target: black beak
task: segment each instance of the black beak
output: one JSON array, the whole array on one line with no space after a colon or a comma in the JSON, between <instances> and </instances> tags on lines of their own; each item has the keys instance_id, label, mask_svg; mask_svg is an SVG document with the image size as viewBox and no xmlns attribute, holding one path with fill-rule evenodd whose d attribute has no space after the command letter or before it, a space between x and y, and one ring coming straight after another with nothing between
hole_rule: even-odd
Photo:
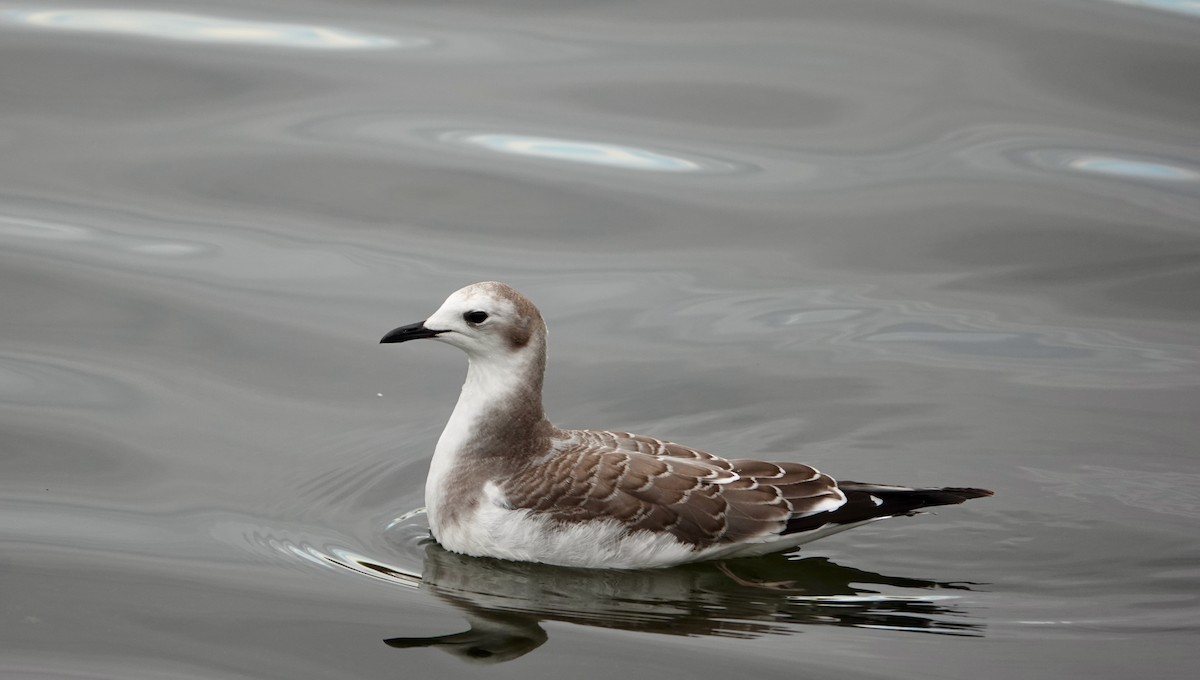
<instances>
[{"instance_id":1,"label":"black beak","mask_svg":"<svg viewBox=\"0 0 1200 680\"><path fill-rule=\"evenodd\" d=\"M426 327L423 322L416 323L396 328L386 334L380 341L380 343L397 343L426 338L432 338L446 331L432 330Z\"/></svg>"}]
</instances>

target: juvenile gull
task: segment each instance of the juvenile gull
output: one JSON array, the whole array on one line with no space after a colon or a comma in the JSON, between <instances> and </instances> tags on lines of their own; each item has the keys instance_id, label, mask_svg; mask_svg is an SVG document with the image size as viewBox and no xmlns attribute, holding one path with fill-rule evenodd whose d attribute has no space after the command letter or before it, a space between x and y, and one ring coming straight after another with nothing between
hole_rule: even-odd
<instances>
[{"instance_id":1,"label":"juvenile gull","mask_svg":"<svg viewBox=\"0 0 1200 680\"><path fill-rule=\"evenodd\" d=\"M621 432L559 429L546 420L541 402L546 361L546 326L538 308L514 289L499 282L481 282L456 291L427 320L394 329L381 339L381 344L432 338L462 349L469 357L468 371L458 402L436 446L424 492L432 536L449 550L470 555L580 567L631 569L661 567L702 560L758 555L780 551L877 520L914 513L922 507L956 504L993 493L975 488L920 488L841 481L799 463L724 458L668 441Z\"/></svg>"}]
</instances>

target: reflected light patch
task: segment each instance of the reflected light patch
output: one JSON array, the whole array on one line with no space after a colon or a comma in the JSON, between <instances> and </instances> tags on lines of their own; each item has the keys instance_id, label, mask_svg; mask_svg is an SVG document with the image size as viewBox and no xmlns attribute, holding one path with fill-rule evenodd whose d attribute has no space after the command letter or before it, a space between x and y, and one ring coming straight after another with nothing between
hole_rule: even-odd
<instances>
[{"instance_id":1,"label":"reflected light patch","mask_svg":"<svg viewBox=\"0 0 1200 680\"><path fill-rule=\"evenodd\" d=\"M815 309L803 311L786 311L774 312L758 316L754 320L763 322L767 327L778 327L796 325L833 323L843 321L862 315L865 310L855 309Z\"/></svg>"},{"instance_id":2,"label":"reflected light patch","mask_svg":"<svg viewBox=\"0 0 1200 680\"><path fill-rule=\"evenodd\" d=\"M146 243L133 246L129 248L132 252L150 256L163 257L185 257L192 256L204 253L205 249L199 246L193 244L177 243Z\"/></svg>"},{"instance_id":3,"label":"reflected light patch","mask_svg":"<svg viewBox=\"0 0 1200 680\"><path fill-rule=\"evenodd\" d=\"M111 9L67 9L59 10L11 9L0 12L0 21L43 29L53 30L113 34L181 41L239 45L326 50L351 50L420 47L429 44L430 40L422 38L401 39L363 34L325 26L247 21L229 18L150 11Z\"/></svg>"},{"instance_id":4,"label":"reflected light patch","mask_svg":"<svg viewBox=\"0 0 1200 680\"><path fill-rule=\"evenodd\" d=\"M1042 149L1026 152L1025 156L1033 165L1050 170L1075 172L1108 177L1155 182L1200 182L1200 171L1183 165L1146 157L1126 157L1069 149Z\"/></svg>"},{"instance_id":5,"label":"reflected light patch","mask_svg":"<svg viewBox=\"0 0 1200 680\"><path fill-rule=\"evenodd\" d=\"M1200 17L1200 1L1196 0L1109 0L1124 5L1130 5L1134 6L1186 15L1194 17Z\"/></svg>"},{"instance_id":6,"label":"reflected light patch","mask_svg":"<svg viewBox=\"0 0 1200 680\"><path fill-rule=\"evenodd\" d=\"M1100 156L1083 156L1067 162L1068 167L1078 171L1140 179L1178 181L1195 181L1200 179L1200 173L1186 168L1161 163Z\"/></svg>"},{"instance_id":7,"label":"reflected light patch","mask_svg":"<svg viewBox=\"0 0 1200 680\"><path fill-rule=\"evenodd\" d=\"M0 216L0 237L5 236L43 240L62 241L86 241L93 239L93 234L90 230L78 226L55 223L39 220L4 216Z\"/></svg>"},{"instance_id":8,"label":"reflected light patch","mask_svg":"<svg viewBox=\"0 0 1200 680\"><path fill-rule=\"evenodd\" d=\"M569 139L499 133L448 133L442 136L443 140L482 148L495 152L528 157L640 171L672 173L702 172L715 169L704 163L643 148Z\"/></svg>"}]
</instances>

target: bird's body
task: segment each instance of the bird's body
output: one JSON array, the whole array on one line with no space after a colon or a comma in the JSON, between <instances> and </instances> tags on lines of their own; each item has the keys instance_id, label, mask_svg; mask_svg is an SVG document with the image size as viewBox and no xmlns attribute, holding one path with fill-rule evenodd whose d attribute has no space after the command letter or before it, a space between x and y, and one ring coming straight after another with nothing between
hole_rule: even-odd
<instances>
[{"instance_id":1,"label":"bird's body","mask_svg":"<svg viewBox=\"0 0 1200 680\"><path fill-rule=\"evenodd\" d=\"M558 429L546 419L541 403L546 351L546 329L541 315L531 302L506 284L485 281L456 291L428 320L393 330L381 342L434 338L459 347L469 355L469 369L460 397L436 447L426 485L426 506L432 534L446 549L471 555L581 567L628 568L662 567L700 560L776 553L878 519L910 514L923 507L960 503L992 492L968 488L925 489L838 481L806 465L723 458L664 440L618 432Z\"/></svg>"}]
</instances>

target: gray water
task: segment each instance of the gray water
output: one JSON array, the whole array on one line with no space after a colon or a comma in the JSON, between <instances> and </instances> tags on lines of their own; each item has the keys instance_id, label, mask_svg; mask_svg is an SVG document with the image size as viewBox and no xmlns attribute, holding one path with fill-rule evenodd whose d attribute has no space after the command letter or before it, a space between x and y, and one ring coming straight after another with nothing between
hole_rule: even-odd
<instances>
[{"instance_id":1,"label":"gray water","mask_svg":"<svg viewBox=\"0 0 1200 680\"><path fill-rule=\"evenodd\" d=\"M0 675L16 678L445 678L450 677L1183 678L1200 670L1200 350L1200 9L1171 0L898 0L405 3L254 0L250 2L0 3ZM882 482L992 487L996 497L847 532L785 556L651 572L585 572L457 557L429 543L420 507L427 462L465 371L462 354L437 344L377 345L384 331L422 319L458 286L491 278L509 282L538 302L552 329L546 408L558 425L643 431L723 454L809 462L838 477Z\"/></svg>"}]
</instances>

